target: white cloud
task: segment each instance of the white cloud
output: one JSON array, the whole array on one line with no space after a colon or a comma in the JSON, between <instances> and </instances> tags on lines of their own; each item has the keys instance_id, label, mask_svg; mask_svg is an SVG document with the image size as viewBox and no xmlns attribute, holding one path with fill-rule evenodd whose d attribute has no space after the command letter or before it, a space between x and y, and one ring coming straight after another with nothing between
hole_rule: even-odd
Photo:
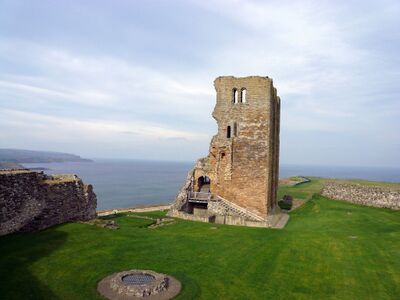
<instances>
[{"instance_id":1,"label":"white cloud","mask_svg":"<svg viewBox=\"0 0 400 300\"><path fill-rule=\"evenodd\" d=\"M36 130L35 134L55 138L68 139L74 136L79 136L93 141L105 138L111 139L118 139L119 134L128 132L134 134L134 138L147 139L176 139L178 138L193 141L206 140L209 136L202 133L171 129L151 124L147 124L139 122L122 122L102 120L82 120L52 116L36 113L30 113L22 111L4 109L0 109L0 111L3 117L0 122L4 126L9 125L16 126L14 128L22 131L26 130L32 133Z\"/></svg>"},{"instance_id":2,"label":"white cloud","mask_svg":"<svg viewBox=\"0 0 400 300\"><path fill-rule=\"evenodd\" d=\"M47 99L51 101L70 101L78 104L101 107L124 107L128 109L150 113L170 113L173 106L173 112L195 116L208 114L214 98L214 90L210 81L207 85L200 84L188 76L180 74L179 79L174 79L174 75L160 70L155 70L131 61L125 61L113 56L86 56L60 49L14 40L2 40L0 44L8 44L7 50L0 46L0 57L6 58L20 55L29 67L35 68L41 72L40 76L30 76L26 74L0 74L0 85L4 88L0 93L17 96L29 97L30 94L41 96L40 101ZM210 99L209 103L201 100L205 98Z\"/></svg>"},{"instance_id":3,"label":"white cloud","mask_svg":"<svg viewBox=\"0 0 400 300\"><path fill-rule=\"evenodd\" d=\"M72 90L68 92L56 90L50 88L21 83L21 80L14 82L10 81L0 80L0 85L1 89L0 96L3 94L7 94L13 96L18 96L33 99L32 94L33 95L41 99L47 99L51 101L68 101L80 104L87 105L101 106L105 105L116 104L112 95L103 93L93 90L84 90L76 91Z\"/></svg>"}]
</instances>

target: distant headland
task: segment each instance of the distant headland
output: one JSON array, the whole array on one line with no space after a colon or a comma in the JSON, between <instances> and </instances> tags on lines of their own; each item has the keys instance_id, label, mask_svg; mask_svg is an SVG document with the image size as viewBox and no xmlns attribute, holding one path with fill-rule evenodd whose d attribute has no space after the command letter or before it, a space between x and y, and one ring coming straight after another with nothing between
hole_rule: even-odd
<instances>
[{"instance_id":1,"label":"distant headland","mask_svg":"<svg viewBox=\"0 0 400 300\"><path fill-rule=\"evenodd\" d=\"M73 154L57 152L42 151L38 151L18 149L6 149L2 148L4 149L0 149L0 169L4 164L4 168L10 168L10 165L13 164L12 168L16 168L17 164L26 163L40 163L63 162L91 162L91 160L83 158L77 155Z\"/></svg>"}]
</instances>

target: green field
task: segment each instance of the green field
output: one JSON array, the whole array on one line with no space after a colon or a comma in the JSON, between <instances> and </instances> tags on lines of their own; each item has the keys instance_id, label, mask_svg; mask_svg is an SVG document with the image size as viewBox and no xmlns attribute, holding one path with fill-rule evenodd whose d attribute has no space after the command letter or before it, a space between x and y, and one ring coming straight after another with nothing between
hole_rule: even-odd
<instances>
[{"instance_id":1,"label":"green field","mask_svg":"<svg viewBox=\"0 0 400 300\"><path fill-rule=\"evenodd\" d=\"M0 237L0 299L102 299L96 292L96 283L110 273L135 268L150 269L172 275L182 282L183 289L178 299L399 299L400 291L400 211L365 207L331 200L315 195L311 201L292 212L288 225L282 230L219 225L179 220L174 224L153 229L147 228L152 221L121 215L114 219L121 227L116 231L83 224L73 223L57 226L41 232ZM289 193L300 199L306 199L322 187L322 180L315 179L295 187L282 187L280 193ZM162 216L164 212L144 213L148 216Z\"/></svg>"}]
</instances>

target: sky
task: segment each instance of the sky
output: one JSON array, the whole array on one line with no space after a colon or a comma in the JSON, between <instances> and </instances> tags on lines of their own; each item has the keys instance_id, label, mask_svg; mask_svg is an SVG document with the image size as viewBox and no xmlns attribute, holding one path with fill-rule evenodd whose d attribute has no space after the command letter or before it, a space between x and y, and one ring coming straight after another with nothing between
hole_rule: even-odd
<instances>
[{"instance_id":1,"label":"sky","mask_svg":"<svg viewBox=\"0 0 400 300\"><path fill-rule=\"evenodd\" d=\"M400 167L400 1L269 1L247 0L217 1L192 0L180 1L89 0L40 1L0 0L0 147L69 152L85 157L190 161L207 155L210 139L216 132L216 122L211 116L216 96L212 80L221 75L245 76L256 75L272 77L281 99L281 164Z\"/></svg>"}]
</instances>

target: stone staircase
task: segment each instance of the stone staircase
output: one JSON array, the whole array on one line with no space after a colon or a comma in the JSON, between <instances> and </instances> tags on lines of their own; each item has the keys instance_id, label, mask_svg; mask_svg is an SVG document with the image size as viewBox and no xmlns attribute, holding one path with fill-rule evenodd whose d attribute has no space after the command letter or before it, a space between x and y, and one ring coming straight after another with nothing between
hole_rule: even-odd
<instances>
[{"instance_id":1,"label":"stone staircase","mask_svg":"<svg viewBox=\"0 0 400 300\"><path fill-rule=\"evenodd\" d=\"M263 218L254 213L249 211L246 209L227 200L219 196L217 196L217 201L215 206L214 204L213 210L222 215L231 215L243 217L245 219L250 221L254 221L258 222L265 221Z\"/></svg>"}]
</instances>

